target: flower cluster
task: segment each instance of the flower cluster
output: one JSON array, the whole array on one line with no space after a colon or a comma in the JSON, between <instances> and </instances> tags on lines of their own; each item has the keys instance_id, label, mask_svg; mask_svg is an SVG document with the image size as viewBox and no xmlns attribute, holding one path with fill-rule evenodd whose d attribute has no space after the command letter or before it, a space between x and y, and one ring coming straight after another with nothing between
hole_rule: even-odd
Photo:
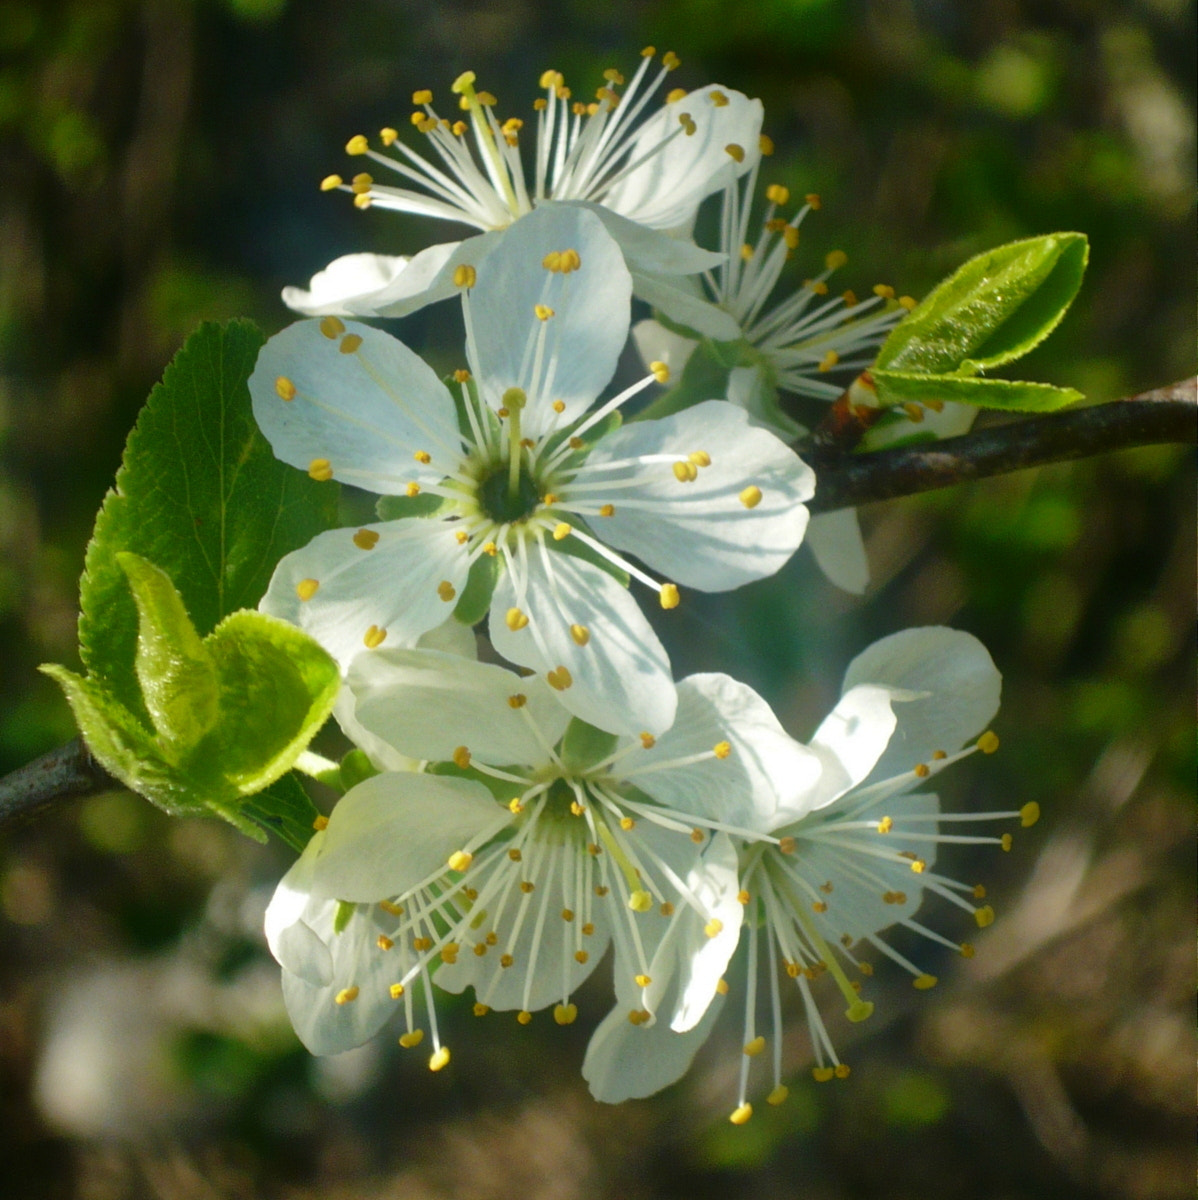
<instances>
[{"instance_id":1,"label":"flower cluster","mask_svg":"<svg viewBox=\"0 0 1198 1200\"><path fill-rule=\"evenodd\" d=\"M668 619L688 589L721 592L776 574L804 540L815 475L783 439L797 430L777 405L777 390L833 401L830 371L858 372L911 303L880 284L868 301L828 294L839 253L790 297L768 307L815 195L786 219L787 189L771 184L757 243L747 237L765 139L759 103L721 86L657 95L678 59L647 49L630 82L611 69L593 101L575 100L559 72L542 75L530 169L522 156L523 120L503 117L469 71L453 84L462 119L441 117L429 91L416 92L411 124L429 145L422 156L391 128L346 148L398 175L399 185L330 175L323 185L369 205L455 220L480 232L406 258L351 254L284 298L304 319L269 340L250 381L255 416L278 456L318 480L337 480L378 495L378 522L326 532L279 563L261 608L311 633L340 663L345 684L335 714L373 767L338 803L277 889L265 922L293 1023L312 1053L340 1053L397 1022L405 1048L429 1040L432 1071L450 1062L437 1025L437 991L473 992L475 1010L575 1021L574 993L611 949L614 1008L595 1030L582 1068L596 1098L612 1102L653 1093L682 1076L730 994L729 965L743 951L743 1063L733 1122L747 1120L752 1059L772 1050L772 1104L785 1098L781 1058L782 983L795 982L810 1028L817 1080L847 1075L819 1013L813 984L826 973L857 1022L873 1010L860 985L868 947L910 971L919 989L936 980L879 937L896 923L967 955L972 950L914 920L926 891L949 900L983 926L994 916L975 889L932 870L941 842L1010 842L1010 837L942 834L949 821L1035 821L1035 810L944 815L925 782L969 753L994 751L1000 675L976 638L941 627L898 632L852 662L841 700L806 745L789 735L757 693L725 674L697 674L678 682L636 592ZM466 331L460 365L444 379L395 337L354 318L396 316L456 295ZM703 341L736 345L741 358L719 394L693 395L656 418L640 411ZM633 297L652 304L660 317L632 330L647 372L627 386L611 387L629 338ZM708 196L722 205L720 247L705 251L686 236ZM519 669L479 660L471 627L485 620L490 653ZM823 542L852 542L842 521Z\"/></svg>"}]
</instances>

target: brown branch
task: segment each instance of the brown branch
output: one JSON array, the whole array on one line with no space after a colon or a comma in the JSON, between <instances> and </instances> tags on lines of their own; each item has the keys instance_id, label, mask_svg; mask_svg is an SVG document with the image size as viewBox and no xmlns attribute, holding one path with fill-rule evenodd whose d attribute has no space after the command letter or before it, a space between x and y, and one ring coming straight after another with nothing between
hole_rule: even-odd
<instances>
[{"instance_id":1,"label":"brown branch","mask_svg":"<svg viewBox=\"0 0 1198 1200\"><path fill-rule=\"evenodd\" d=\"M985 428L957 438L854 455L814 451L807 454L817 473L816 495L808 507L813 511L827 511L907 495L1028 468L1144 445L1198 442L1198 379L1193 378L1126 399Z\"/></svg>"},{"instance_id":2,"label":"brown branch","mask_svg":"<svg viewBox=\"0 0 1198 1200\"><path fill-rule=\"evenodd\" d=\"M44 755L0 780L0 828L23 817L31 817L58 800L97 794L125 786L116 780L94 759L81 739L77 739Z\"/></svg>"}]
</instances>

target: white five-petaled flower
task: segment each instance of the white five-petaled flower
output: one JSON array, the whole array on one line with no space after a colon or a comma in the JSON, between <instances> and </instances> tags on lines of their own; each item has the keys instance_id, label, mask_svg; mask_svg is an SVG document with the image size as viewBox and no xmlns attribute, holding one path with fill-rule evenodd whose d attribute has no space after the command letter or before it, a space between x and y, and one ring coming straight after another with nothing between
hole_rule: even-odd
<instances>
[{"instance_id":1,"label":"white five-petaled flower","mask_svg":"<svg viewBox=\"0 0 1198 1200\"><path fill-rule=\"evenodd\" d=\"M383 644L408 646L470 600L469 621L491 608L490 639L503 657L542 673L572 713L610 732L662 734L674 720L675 694L666 653L615 569L650 587L666 609L678 604L678 584L715 592L776 573L802 541L814 475L789 448L726 401L710 401L666 419L615 426L623 403L666 374L658 365L647 377L587 412L611 378L627 334L631 283L618 248L592 213L560 205L538 210L516 225L481 267L460 266L469 371L461 371L458 399L413 352L385 333L330 317L291 326L266 343L250 382L255 416L279 457L321 479L336 478L405 503L432 504L432 513L324 533L280 562L261 607L308 630L342 663ZM633 555L668 578L656 579L619 552Z\"/></svg>"},{"instance_id":2,"label":"white five-petaled flower","mask_svg":"<svg viewBox=\"0 0 1198 1200\"><path fill-rule=\"evenodd\" d=\"M400 753L429 762L428 771L382 773L350 790L279 886L267 912L267 940L282 965L286 1003L301 1040L315 1053L335 1053L363 1043L402 1009L406 1026L400 1044L414 1046L424 1037L413 1000L422 988L434 1050L429 1065L438 1070L449 1059L437 1032L432 982L455 993L474 988L476 1013L515 1011L523 1024L549 1005L560 1025L574 1021L573 993L613 943L620 1020L628 1029L660 1023L684 1032L702 1022L737 943L743 910L738 894L737 853L730 838L773 823L820 768L817 759L784 734L770 710L752 690L722 675L694 675L679 686L679 722L664 736L615 737L571 719L544 681L437 651L392 650L356 659L349 676L358 722ZM607 1073L640 1070L637 1062L612 1061Z\"/></svg>"},{"instance_id":3,"label":"white five-petaled flower","mask_svg":"<svg viewBox=\"0 0 1198 1200\"><path fill-rule=\"evenodd\" d=\"M411 125L427 138L432 154L427 157L408 147L394 128L380 131L384 152L372 149L366 136L354 136L345 147L351 155L365 157L400 177L403 187L378 182L366 171L347 180L330 175L321 186L351 192L360 207L375 206L460 222L482 231L482 238L430 247L412 258L365 254L343 256L313 278L309 290L286 288L282 297L289 306L308 315L400 316L454 293L452 274L465 255L476 268L507 228L541 204L559 202L586 205L600 217L621 246L635 279L641 271L666 279L703 270L719 258L665 232L688 227L701 201L726 181L752 169L761 152L762 105L733 90L712 85L690 93L671 91L664 105L651 112L648 106L679 59L668 52L654 73L655 50L649 46L628 85L619 71L609 68L593 102L574 99L560 72L548 70L539 79L545 95L536 101L536 134L530 174L521 156L523 120L494 116L495 97L476 89L474 72L463 73L452 86L465 118L452 122L437 113L430 90L414 92Z\"/></svg>"}]
</instances>

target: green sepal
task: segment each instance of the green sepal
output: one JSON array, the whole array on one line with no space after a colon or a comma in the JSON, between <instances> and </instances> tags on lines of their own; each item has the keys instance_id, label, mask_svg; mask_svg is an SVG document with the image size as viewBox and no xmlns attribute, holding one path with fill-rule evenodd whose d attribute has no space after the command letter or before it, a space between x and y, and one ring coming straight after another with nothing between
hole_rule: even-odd
<instances>
[{"instance_id":1,"label":"green sepal","mask_svg":"<svg viewBox=\"0 0 1198 1200\"><path fill-rule=\"evenodd\" d=\"M733 364L721 361L722 356L707 339L701 339L689 357L677 381L669 390L657 397L634 417L636 421L662 418L685 410L706 400L726 398L729 388L729 379Z\"/></svg>"},{"instance_id":2,"label":"green sepal","mask_svg":"<svg viewBox=\"0 0 1198 1200\"><path fill-rule=\"evenodd\" d=\"M355 786L380 773L363 750L356 747L346 753L340 761L340 775L342 788L346 793Z\"/></svg>"},{"instance_id":3,"label":"green sepal","mask_svg":"<svg viewBox=\"0 0 1198 1200\"><path fill-rule=\"evenodd\" d=\"M588 428L582 438L583 445L577 450L563 458L558 470L568 470L583 463L593 446L607 436L621 427L624 421L623 413L618 409L608 414L594 425ZM580 419L549 437L540 455L542 461L551 458L570 436L575 436L574 431L588 418L586 413Z\"/></svg>"},{"instance_id":4,"label":"green sepal","mask_svg":"<svg viewBox=\"0 0 1198 1200\"><path fill-rule=\"evenodd\" d=\"M503 562L498 554L492 555L483 552L472 563L468 573L467 580L453 611L453 617L462 624L472 626L482 620L490 609L492 598L503 568Z\"/></svg>"},{"instance_id":5,"label":"green sepal","mask_svg":"<svg viewBox=\"0 0 1198 1200\"><path fill-rule=\"evenodd\" d=\"M617 735L598 728L574 716L570 721L561 742L559 754L565 767L575 772L583 772L609 756L615 749L618 739Z\"/></svg>"},{"instance_id":6,"label":"green sepal","mask_svg":"<svg viewBox=\"0 0 1198 1200\"><path fill-rule=\"evenodd\" d=\"M299 779L292 772L282 776L267 788L242 801L242 813L297 851L302 852L315 831L315 823L320 814Z\"/></svg>"},{"instance_id":7,"label":"green sepal","mask_svg":"<svg viewBox=\"0 0 1198 1200\"><path fill-rule=\"evenodd\" d=\"M344 932L358 908L355 903L344 901L337 901L333 924L333 932L338 935Z\"/></svg>"},{"instance_id":8,"label":"green sepal","mask_svg":"<svg viewBox=\"0 0 1198 1200\"><path fill-rule=\"evenodd\" d=\"M412 497L404 496L381 496L376 503L376 511L380 521L387 521L411 518L430 518L438 515L453 503L449 498L423 492Z\"/></svg>"},{"instance_id":9,"label":"green sepal","mask_svg":"<svg viewBox=\"0 0 1198 1200\"><path fill-rule=\"evenodd\" d=\"M145 706L158 737L159 745L166 760L178 764L215 726L218 715L218 680L213 660L200 639L168 575L159 568L130 552L118 552L115 559L127 578L137 606L139 630L135 658L135 668Z\"/></svg>"},{"instance_id":10,"label":"green sepal","mask_svg":"<svg viewBox=\"0 0 1198 1200\"><path fill-rule=\"evenodd\" d=\"M1012 381L984 378L971 378L888 371L872 371L880 402L885 406L914 402L923 403L934 401L966 403L977 407L1024 412L1050 412L1083 399L1081 392L1042 383Z\"/></svg>"},{"instance_id":11,"label":"green sepal","mask_svg":"<svg viewBox=\"0 0 1198 1200\"><path fill-rule=\"evenodd\" d=\"M1056 233L1009 243L973 257L934 289L913 311L890 332L878 355L874 369L938 375L960 373L970 375L1020 358L1045 338L1061 320L1079 289L1088 254L1087 238L1081 233Z\"/></svg>"}]
</instances>

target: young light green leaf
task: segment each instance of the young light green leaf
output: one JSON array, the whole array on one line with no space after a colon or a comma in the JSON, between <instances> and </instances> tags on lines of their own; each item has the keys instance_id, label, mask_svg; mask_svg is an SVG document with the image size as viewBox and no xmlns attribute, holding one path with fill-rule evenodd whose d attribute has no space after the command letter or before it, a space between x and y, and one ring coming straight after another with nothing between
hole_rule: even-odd
<instances>
[{"instance_id":1,"label":"young light green leaf","mask_svg":"<svg viewBox=\"0 0 1198 1200\"><path fill-rule=\"evenodd\" d=\"M185 343L150 396L128 440L115 483L99 513L81 581L80 654L94 681L136 715L147 715L134 669L138 626L136 605L115 555L124 549L140 554L165 571L173 581L200 636L208 633L230 612L257 604L280 557L336 523L336 485L315 482L277 460L253 421L247 381L264 338L251 322L235 321L225 325L203 324Z\"/></svg>"},{"instance_id":2,"label":"young light green leaf","mask_svg":"<svg viewBox=\"0 0 1198 1200\"><path fill-rule=\"evenodd\" d=\"M973 257L933 290L889 335L877 358L875 369L932 374L973 373L1008 362L1027 353L1057 326L1079 288L1089 249L1083 233L1057 233L1009 243Z\"/></svg>"},{"instance_id":3,"label":"young light green leaf","mask_svg":"<svg viewBox=\"0 0 1198 1200\"><path fill-rule=\"evenodd\" d=\"M1027 412L1050 412L1083 399L1082 394L1074 389L1056 387L1051 384L983 378L970 378L887 371L872 371L872 375L880 402L885 406L909 403L960 402L983 408Z\"/></svg>"},{"instance_id":4,"label":"young light green leaf","mask_svg":"<svg viewBox=\"0 0 1198 1200\"><path fill-rule=\"evenodd\" d=\"M137 606L139 624L135 668L143 699L164 754L171 762L180 762L214 726L217 718L218 690L215 666L192 625L181 599L168 576L156 566L130 552L119 552L115 558L127 577Z\"/></svg>"},{"instance_id":5,"label":"young light green leaf","mask_svg":"<svg viewBox=\"0 0 1198 1200\"><path fill-rule=\"evenodd\" d=\"M242 806L242 812L265 829L274 833L295 850L302 852L315 831L315 824L320 814L298 778L290 773L284 775L264 790L246 799Z\"/></svg>"},{"instance_id":6,"label":"young light green leaf","mask_svg":"<svg viewBox=\"0 0 1198 1200\"><path fill-rule=\"evenodd\" d=\"M215 666L219 688L219 720L204 751L218 757L220 775L241 795L256 793L271 784L291 767L330 714L341 681L335 661L312 638L290 624L253 610L242 610L226 618L203 643Z\"/></svg>"}]
</instances>

